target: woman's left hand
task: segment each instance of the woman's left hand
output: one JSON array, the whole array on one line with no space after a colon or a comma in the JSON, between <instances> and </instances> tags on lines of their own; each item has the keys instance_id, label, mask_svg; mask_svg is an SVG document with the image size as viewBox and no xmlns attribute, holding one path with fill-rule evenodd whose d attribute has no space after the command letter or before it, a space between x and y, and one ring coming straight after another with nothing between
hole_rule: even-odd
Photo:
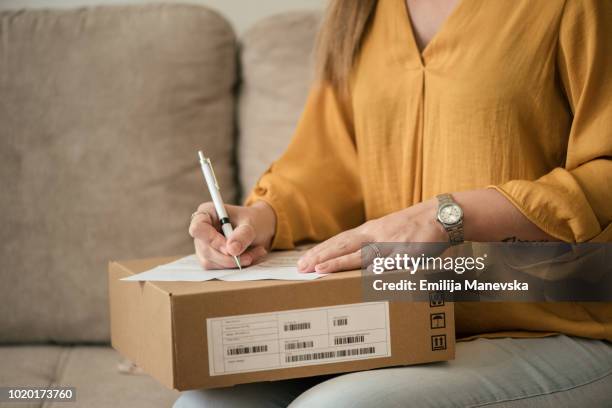
<instances>
[{"instance_id":1,"label":"woman's left hand","mask_svg":"<svg viewBox=\"0 0 612 408\"><path fill-rule=\"evenodd\" d=\"M448 234L436 218L438 205L437 200L433 198L408 208L368 222L358 227L340 234L312 248L298 260L298 270L302 272L315 272L328 273L361 268L361 248L364 243L380 242L407 243L449 242ZM464 237L466 241L484 242L515 241L558 241L558 239L549 235L529 220L507 199L495 189L488 188L452 193L453 198L462 208L464 216Z\"/></svg>"},{"instance_id":2,"label":"woman's left hand","mask_svg":"<svg viewBox=\"0 0 612 408\"><path fill-rule=\"evenodd\" d=\"M307 251L298 262L298 271L303 272L313 272L328 273L349 270L360 269L362 261L361 254L361 248L364 243L373 242L449 242L448 234L436 219L437 209L437 202L434 198L408 208L365 223L358 227L341 233L321 243Z\"/></svg>"}]
</instances>

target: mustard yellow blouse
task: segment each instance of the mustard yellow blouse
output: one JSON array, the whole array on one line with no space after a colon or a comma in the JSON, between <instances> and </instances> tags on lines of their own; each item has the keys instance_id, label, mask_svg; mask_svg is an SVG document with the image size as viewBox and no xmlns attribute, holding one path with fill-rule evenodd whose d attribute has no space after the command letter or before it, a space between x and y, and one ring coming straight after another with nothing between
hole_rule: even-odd
<instances>
[{"instance_id":1,"label":"mustard yellow blouse","mask_svg":"<svg viewBox=\"0 0 612 408\"><path fill-rule=\"evenodd\" d=\"M462 0L422 53L417 47L404 0L380 0L354 69L350 101L344 102L325 84L313 87L289 148L264 174L246 202L265 200L275 209L278 221L273 248L288 248L303 240L320 241L374 218L405 208L441 193L493 186L512 202L528 219L552 236L572 242L612 241L612 0ZM610 304L487 304L456 304L457 330L461 334L527 331L556 332L612 340L612 308Z\"/></svg>"}]
</instances>

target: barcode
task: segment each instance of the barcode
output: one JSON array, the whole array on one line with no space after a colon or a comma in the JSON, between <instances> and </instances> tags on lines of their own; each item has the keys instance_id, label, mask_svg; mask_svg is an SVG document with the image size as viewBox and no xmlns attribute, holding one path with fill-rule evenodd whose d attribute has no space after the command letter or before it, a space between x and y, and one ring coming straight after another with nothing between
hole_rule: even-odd
<instances>
[{"instance_id":1,"label":"barcode","mask_svg":"<svg viewBox=\"0 0 612 408\"><path fill-rule=\"evenodd\" d=\"M303 342L297 341L293 341L295 342L286 343L285 345L285 349L288 350L302 349L306 348L310 348L314 346L314 342L312 341L301 341Z\"/></svg>"},{"instance_id":2,"label":"barcode","mask_svg":"<svg viewBox=\"0 0 612 408\"><path fill-rule=\"evenodd\" d=\"M367 347L334 351L323 352L303 354L299 355L290 355L286 356L285 361L286 363L290 363L308 361L326 359L337 357L343 357L360 355L369 354L375 354L375 347Z\"/></svg>"},{"instance_id":3,"label":"barcode","mask_svg":"<svg viewBox=\"0 0 612 408\"><path fill-rule=\"evenodd\" d=\"M308 322L301 322L299 323L285 323L284 326L284 331L290 331L303 330L310 329L312 323Z\"/></svg>"},{"instance_id":4,"label":"barcode","mask_svg":"<svg viewBox=\"0 0 612 408\"><path fill-rule=\"evenodd\" d=\"M342 318L335 318L333 321L333 326L346 326L348 323L348 318L344 317Z\"/></svg>"},{"instance_id":5,"label":"barcode","mask_svg":"<svg viewBox=\"0 0 612 408\"><path fill-rule=\"evenodd\" d=\"M337 356L339 357L354 356L356 355L371 354L375 353L375 347L362 347L364 348L342 350L338 350L337 352Z\"/></svg>"},{"instance_id":6,"label":"barcode","mask_svg":"<svg viewBox=\"0 0 612 408\"><path fill-rule=\"evenodd\" d=\"M257 345L255 346L247 347L243 347L229 348L227 351L228 355L232 356L233 355L249 354L253 353L266 352L268 351L268 345Z\"/></svg>"},{"instance_id":7,"label":"barcode","mask_svg":"<svg viewBox=\"0 0 612 408\"><path fill-rule=\"evenodd\" d=\"M334 344L337 345L351 344L358 343L362 343L366 340L364 335L356 335L354 336L336 336L334 339Z\"/></svg>"},{"instance_id":8,"label":"barcode","mask_svg":"<svg viewBox=\"0 0 612 408\"><path fill-rule=\"evenodd\" d=\"M297 355L286 356L286 363L295 362L300 362L304 361L315 360L326 359L335 357L335 351L330 351L328 352L322 352L305 354Z\"/></svg>"}]
</instances>

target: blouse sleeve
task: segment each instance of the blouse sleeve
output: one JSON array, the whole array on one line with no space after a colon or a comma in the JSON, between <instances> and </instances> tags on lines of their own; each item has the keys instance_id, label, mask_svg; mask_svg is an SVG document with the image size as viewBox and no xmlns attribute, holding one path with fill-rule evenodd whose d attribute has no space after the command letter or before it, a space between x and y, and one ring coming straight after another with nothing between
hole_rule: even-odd
<instances>
[{"instance_id":1,"label":"blouse sleeve","mask_svg":"<svg viewBox=\"0 0 612 408\"><path fill-rule=\"evenodd\" d=\"M567 0L560 26L558 53L558 68L559 76L573 114L573 119L568 143L565 167L556 168L536 181L513 180L495 188L503 194L531 221L548 234L566 242L603 241L612 241L612 82L610 78L612 62L612 0Z\"/></svg>"},{"instance_id":2,"label":"blouse sleeve","mask_svg":"<svg viewBox=\"0 0 612 408\"><path fill-rule=\"evenodd\" d=\"M364 221L364 210L351 112L339 99L331 86L323 84L311 89L304 111L299 121L292 140L286 152L264 174L246 200L245 205L250 205L259 200L267 202L275 211L277 218L276 230L272 245L276 249L292 248L295 243L308 240L319 241L326 239L344 230L357 226Z\"/></svg>"}]
</instances>

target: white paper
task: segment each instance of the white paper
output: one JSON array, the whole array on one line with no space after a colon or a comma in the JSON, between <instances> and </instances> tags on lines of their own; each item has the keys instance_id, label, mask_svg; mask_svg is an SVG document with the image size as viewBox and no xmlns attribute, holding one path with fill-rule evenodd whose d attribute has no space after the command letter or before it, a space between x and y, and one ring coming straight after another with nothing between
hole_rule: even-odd
<instances>
[{"instance_id":1,"label":"white paper","mask_svg":"<svg viewBox=\"0 0 612 408\"><path fill-rule=\"evenodd\" d=\"M391 356L390 328L388 302L370 302L362 303L264 313L213 318L206 319L209 370L210 376L285 368Z\"/></svg>"},{"instance_id":2,"label":"white paper","mask_svg":"<svg viewBox=\"0 0 612 408\"><path fill-rule=\"evenodd\" d=\"M295 264L304 251L290 251L272 252L260 263L252 266L246 267L241 270L237 269L217 270L203 270L195 255L190 255L170 263L158 266L147 271L121 279L127 281L193 281L198 282L216 279L227 281L245 281L269 279L282 280L313 280L325 275L316 273L299 273Z\"/></svg>"}]
</instances>

